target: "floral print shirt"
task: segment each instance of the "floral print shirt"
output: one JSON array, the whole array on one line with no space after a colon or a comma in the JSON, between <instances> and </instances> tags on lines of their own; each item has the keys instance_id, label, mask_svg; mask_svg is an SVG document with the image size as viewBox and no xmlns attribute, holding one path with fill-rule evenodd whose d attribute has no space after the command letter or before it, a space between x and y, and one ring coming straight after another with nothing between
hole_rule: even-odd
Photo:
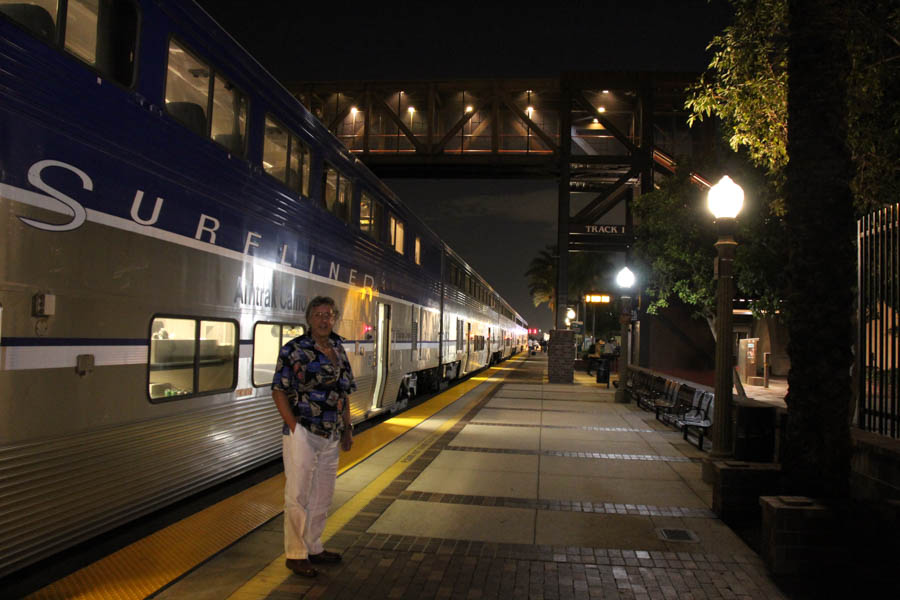
<instances>
[{"instance_id":1,"label":"floral print shirt","mask_svg":"<svg viewBox=\"0 0 900 600\"><path fill-rule=\"evenodd\" d=\"M356 384L341 337L332 332L330 340L338 360L337 365L331 363L327 356L316 348L313 338L306 333L285 344L280 351L271 389L283 391L287 396L294 415L298 418L298 423L317 435L328 437L344 428L341 415L350 393L356 390ZM290 435L290 429L286 423L283 428L283 434Z\"/></svg>"}]
</instances>

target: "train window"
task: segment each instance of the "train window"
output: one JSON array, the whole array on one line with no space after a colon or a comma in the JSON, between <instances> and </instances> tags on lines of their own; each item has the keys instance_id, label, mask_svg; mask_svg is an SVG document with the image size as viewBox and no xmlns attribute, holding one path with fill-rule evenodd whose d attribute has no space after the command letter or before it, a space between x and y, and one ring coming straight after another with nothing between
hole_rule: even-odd
<instances>
[{"instance_id":1,"label":"train window","mask_svg":"<svg viewBox=\"0 0 900 600\"><path fill-rule=\"evenodd\" d=\"M25 2L14 0L0 0L0 14L3 14L47 42L54 42L56 38L56 27L58 12L58 0L32 0Z\"/></svg>"},{"instance_id":2,"label":"train window","mask_svg":"<svg viewBox=\"0 0 900 600\"><path fill-rule=\"evenodd\" d=\"M137 8L131 0L68 0L66 9L65 48L80 59L98 69L101 73L125 86L130 86L133 78L137 32Z\"/></svg>"},{"instance_id":3,"label":"train window","mask_svg":"<svg viewBox=\"0 0 900 600\"><path fill-rule=\"evenodd\" d=\"M137 6L130 0L67 0L61 13L59 0L0 0L0 12L51 45L58 43L57 21L65 20L65 34L64 47L67 51L98 70L103 75L125 86L132 85L137 33Z\"/></svg>"},{"instance_id":4,"label":"train window","mask_svg":"<svg viewBox=\"0 0 900 600\"><path fill-rule=\"evenodd\" d=\"M308 188L309 182L310 156L309 149L294 135L291 135L290 142L290 154L289 187L296 192L304 196L309 197L309 192Z\"/></svg>"},{"instance_id":5,"label":"train window","mask_svg":"<svg viewBox=\"0 0 900 600\"><path fill-rule=\"evenodd\" d=\"M344 221L349 223L349 215L352 198L352 193L353 189L351 180L345 176L341 175L339 177L338 196L338 204L343 208L340 208L338 216Z\"/></svg>"},{"instance_id":6,"label":"train window","mask_svg":"<svg viewBox=\"0 0 900 600\"><path fill-rule=\"evenodd\" d=\"M204 320L170 317L157 317L151 323L149 366L149 394L151 401L233 389L236 381L238 352L236 323L231 321Z\"/></svg>"},{"instance_id":7,"label":"train window","mask_svg":"<svg viewBox=\"0 0 900 600\"><path fill-rule=\"evenodd\" d=\"M360 230L376 240L379 238L379 232L381 228L382 216L382 208L380 202L372 198L362 191L360 202Z\"/></svg>"},{"instance_id":8,"label":"train window","mask_svg":"<svg viewBox=\"0 0 900 600\"><path fill-rule=\"evenodd\" d=\"M337 183L338 175L336 171L328 165L326 165L324 170L323 197L325 206L330 212L337 201Z\"/></svg>"},{"instance_id":9,"label":"train window","mask_svg":"<svg viewBox=\"0 0 900 600\"><path fill-rule=\"evenodd\" d=\"M350 202L352 195L352 184L350 180L331 165L326 164L324 171L323 194L324 203L327 210L345 222L349 222L349 212Z\"/></svg>"},{"instance_id":10,"label":"train window","mask_svg":"<svg viewBox=\"0 0 900 600\"><path fill-rule=\"evenodd\" d=\"M417 236L415 237L414 252L414 260L416 265L421 265L421 239Z\"/></svg>"},{"instance_id":11,"label":"train window","mask_svg":"<svg viewBox=\"0 0 900 600\"><path fill-rule=\"evenodd\" d=\"M199 322L200 337L197 369L198 373L198 393L230 389L234 387L237 354L236 329L234 323L221 321L204 321Z\"/></svg>"},{"instance_id":12,"label":"train window","mask_svg":"<svg viewBox=\"0 0 900 600\"><path fill-rule=\"evenodd\" d=\"M390 237L390 242L395 251L401 254L404 254L404 223L400 221L392 214L389 221Z\"/></svg>"},{"instance_id":13,"label":"train window","mask_svg":"<svg viewBox=\"0 0 900 600\"><path fill-rule=\"evenodd\" d=\"M265 322L255 324L254 331L254 343L252 369L253 386L260 387L271 385L280 349L289 341L303 334L305 329L302 325Z\"/></svg>"},{"instance_id":14,"label":"train window","mask_svg":"<svg viewBox=\"0 0 900 600\"><path fill-rule=\"evenodd\" d=\"M165 99L167 112L196 134L206 138L208 130L207 116L210 82L210 68L190 53L177 42L172 40L169 47L169 59L167 73Z\"/></svg>"},{"instance_id":15,"label":"train window","mask_svg":"<svg viewBox=\"0 0 900 600\"><path fill-rule=\"evenodd\" d=\"M65 43L65 48L92 66L96 61L97 33L97 26L100 0L70 0L67 4Z\"/></svg>"},{"instance_id":16,"label":"train window","mask_svg":"<svg viewBox=\"0 0 900 600\"><path fill-rule=\"evenodd\" d=\"M211 135L214 141L225 147L230 152L238 156L244 156L244 142L245 138L248 108L247 97L228 81L217 74L214 77L211 129Z\"/></svg>"},{"instance_id":17,"label":"train window","mask_svg":"<svg viewBox=\"0 0 900 600\"><path fill-rule=\"evenodd\" d=\"M308 197L309 191L310 150L297 136L281 125L267 114L265 122L263 153L263 167L266 173L286 184L290 189L299 194Z\"/></svg>"},{"instance_id":18,"label":"train window","mask_svg":"<svg viewBox=\"0 0 900 600\"><path fill-rule=\"evenodd\" d=\"M286 129L282 127L269 117L267 116L265 122L264 142L263 151L263 167L265 172L282 182L287 184L287 153L289 141L289 136Z\"/></svg>"}]
</instances>

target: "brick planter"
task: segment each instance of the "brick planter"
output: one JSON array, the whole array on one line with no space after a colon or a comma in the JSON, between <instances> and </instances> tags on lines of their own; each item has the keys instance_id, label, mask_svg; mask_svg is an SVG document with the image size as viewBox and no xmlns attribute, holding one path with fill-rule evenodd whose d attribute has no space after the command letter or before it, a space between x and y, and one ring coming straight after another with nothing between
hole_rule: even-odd
<instances>
[{"instance_id":1,"label":"brick planter","mask_svg":"<svg viewBox=\"0 0 900 600\"><path fill-rule=\"evenodd\" d=\"M755 463L731 461L714 461L710 464L713 474L712 478L713 488L713 510L727 525L733 525L760 521L760 497L779 493L780 465L773 463Z\"/></svg>"},{"instance_id":2,"label":"brick planter","mask_svg":"<svg viewBox=\"0 0 900 600\"><path fill-rule=\"evenodd\" d=\"M797 496L766 496L759 499L762 510L762 525L761 556L769 571L775 575L796 575L826 572L830 568L847 568L843 563L847 557L840 528L833 510L809 498Z\"/></svg>"}]
</instances>

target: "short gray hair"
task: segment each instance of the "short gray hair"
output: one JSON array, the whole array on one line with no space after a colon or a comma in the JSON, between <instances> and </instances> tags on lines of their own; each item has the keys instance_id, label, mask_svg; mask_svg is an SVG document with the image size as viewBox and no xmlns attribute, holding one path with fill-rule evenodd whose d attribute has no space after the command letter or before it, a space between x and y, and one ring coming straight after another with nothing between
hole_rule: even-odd
<instances>
[{"instance_id":1,"label":"short gray hair","mask_svg":"<svg viewBox=\"0 0 900 600\"><path fill-rule=\"evenodd\" d=\"M307 324L309 324L311 315L313 310L321 306L329 306L333 312L336 319L340 314L335 302L331 297L325 296L316 296L308 304L305 314Z\"/></svg>"}]
</instances>

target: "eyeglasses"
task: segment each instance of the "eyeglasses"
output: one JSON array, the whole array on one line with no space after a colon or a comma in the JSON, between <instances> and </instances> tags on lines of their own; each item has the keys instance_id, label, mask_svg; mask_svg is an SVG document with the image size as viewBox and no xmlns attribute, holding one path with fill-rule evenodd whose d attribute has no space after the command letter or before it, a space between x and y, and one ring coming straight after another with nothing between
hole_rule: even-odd
<instances>
[{"instance_id":1,"label":"eyeglasses","mask_svg":"<svg viewBox=\"0 0 900 600\"><path fill-rule=\"evenodd\" d=\"M335 314L332 312L318 312L310 314L311 318L318 320L332 320L335 318Z\"/></svg>"}]
</instances>

